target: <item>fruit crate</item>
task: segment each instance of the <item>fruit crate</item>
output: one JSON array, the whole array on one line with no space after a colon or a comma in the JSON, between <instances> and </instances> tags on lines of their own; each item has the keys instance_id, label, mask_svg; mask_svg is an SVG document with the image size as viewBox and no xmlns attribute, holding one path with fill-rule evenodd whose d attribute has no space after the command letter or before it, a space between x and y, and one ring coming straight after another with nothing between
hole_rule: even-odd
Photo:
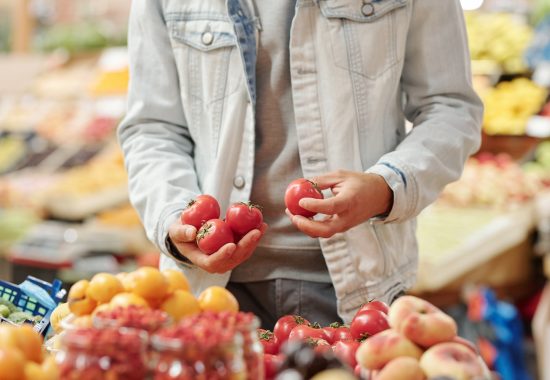
<instances>
[{"instance_id":1,"label":"fruit crate","mask_svg":"<svg viewBox=\"0 0 550 380\"><path fill-rule=\"evenodd\" d=\"M50 316L54 308L49 307L40 302L28 292L26 292L17 285L4 281L0 281L0 297L10 302L20 310L36 316L40 316L41 320L32 324L35 330L44 336L47 334L50 324ZM41 280L32 276L28 276L26 280L29 284L37 286L47 292L57 306L66 294L66 290L62 289L62 282L56 279L51 283ZM0 323L12 323L12 322L0 316Z\"/></svg>"}]
</instances>

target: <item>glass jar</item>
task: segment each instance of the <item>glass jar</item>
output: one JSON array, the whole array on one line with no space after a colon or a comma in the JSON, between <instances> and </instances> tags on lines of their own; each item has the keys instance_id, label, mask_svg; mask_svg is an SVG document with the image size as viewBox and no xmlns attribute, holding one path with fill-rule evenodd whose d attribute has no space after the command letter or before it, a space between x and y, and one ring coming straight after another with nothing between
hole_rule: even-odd
<instances>
[{"instance_id":1,"label":"glass jar","mask_svg":"<svg viewBox=\"0 0 550 380\"><path fill-rule=\"evenodd\" d=\"M152 309L133 305L126 307L119 307L98 312L92 318L93 326L99 329L106 328L117 328L121 327L138 329L146 332L152 334L161 329L168 326L172 323L172 319L168 314L161 310Z\"/></svg>"},{"instance_id":2,"label":"glass jar","mask_svg":"<svg viewBox=\"0 0 550 380\"><path fill-rule=\"evenodd\" d=\"M147 343L147 333L135 329L113 328L96 329L92 328L84 328L80 329L74 329L66 332L62 339L60 352L55 356L60 372L60 380L111 380L115 379L136 380L147 379L148 369L146 357Z\"/></svg>"},{"instance_id":3,"label":"glass jar","mask_svg":"<svg viewBox=\"0 0 550 380\"><path fill-rule=\"evenodd\" d=\"M260 326L260 322L258 318L252 314L246 313L248 314L240 314L243 316L237 319L237 323L236 330L243 336L243 353L246 371L246 378L250 380L262 380L265 378L263 354L263 346L260 341L258 335L257 330Z\"/></svg>"},{"instance_id":4,"label":"glass jar","mask_svg":"<svg viewBox=\"0 0 550 380\"><path fill-rule=\"evenodd\" d=\"M185 342L177 338L168 338L157 335L153 336L151 340L154 353L153 368L154 380L246 380L245 366L243 358L243 337L239 334L234 334L230 340L223 341L216 344L208 345L201 341Z\"/></svg>"}]
</instances>

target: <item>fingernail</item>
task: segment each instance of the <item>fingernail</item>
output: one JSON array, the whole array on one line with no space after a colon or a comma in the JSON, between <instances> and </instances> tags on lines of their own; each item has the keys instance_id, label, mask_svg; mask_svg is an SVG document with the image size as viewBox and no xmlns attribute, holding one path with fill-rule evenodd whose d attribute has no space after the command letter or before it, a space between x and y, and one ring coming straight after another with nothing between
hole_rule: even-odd
<instances>
[{"instance_id":1,"label":"fingernail","mask_svg":"<svg viewBox=\"0 0 550 380\"><path fill-rule=\"evenodd\" d=\"M186 239L187 240L191 240L193 236L192 237L193 233L193 230L191 228L187 227L186 229L185 227L184 235Z\"/></svg>"}]
</instances>

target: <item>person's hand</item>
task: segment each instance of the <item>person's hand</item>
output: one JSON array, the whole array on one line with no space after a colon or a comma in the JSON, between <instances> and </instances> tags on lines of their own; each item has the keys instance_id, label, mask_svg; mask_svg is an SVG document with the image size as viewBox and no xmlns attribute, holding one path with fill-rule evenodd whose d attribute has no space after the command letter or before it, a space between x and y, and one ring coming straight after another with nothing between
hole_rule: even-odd
<instances>
[{"instance_id":1,"label":"person's hand","mask_svg":"<svg viewBox=\"0 0 550 380\"><path fill-rule=\"evenodd\" d=\"M222 247L215 253L208 255L199 250L195 242L197 230L194 226L181 224L182 223L178 220L169 227L168 233L172 242L179 252L188 259L195 265L210 273L224 273L231 270L249 258L255 249L261 237L267 229L267 224L263 223L260 229L255 229L247 233L237 244L233 243L228 243Z\"/></svg>"},{"instance_id":2,"label":"person's hand","mask_svg":"<svg viewBox=\"0 0 550 380\"><path fill-rule=\"evenodd\" d=\"M292 214L287 208L286 212L296 227L309 236L328 238L337 233L343 232L364 222L373 217L387 213L391 210L393 203L393 192L382 177L375 174L346 171L338 171L310 179L322 190L330 188L334 196L324 199L304 198L300 200L299 205L305 209L327 215L321 220L315 220Z\"/></svg>"}]
</instances>

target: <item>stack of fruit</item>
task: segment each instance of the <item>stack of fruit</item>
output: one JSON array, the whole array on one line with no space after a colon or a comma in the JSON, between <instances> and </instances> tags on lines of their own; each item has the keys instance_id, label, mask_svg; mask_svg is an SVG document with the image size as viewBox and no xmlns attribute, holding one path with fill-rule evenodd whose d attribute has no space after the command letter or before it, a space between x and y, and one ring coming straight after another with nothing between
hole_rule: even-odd
<instances>
[{"instance_id":1,"label":"stack of fruit","mask_svg":"<svg viewBox=\"0 0 550 380\"><path fill-rule=\"evenodd\" d=\"M493 61L500 65L503 71L507 73L519 73L527 70L523 58L524 53L533 36L533 32L528 24L509 14L497 13L478 13L470 12L466 14L466 23L471 56L473 60L486 60Z\"/></svg>"},{"instance_id":2,"label":"stack of fruit","mask_svg":"<svg viewBox=\"0 0 550 380\"><path fill-rule=\"evenodd\" d=\"M499 83L496 87L485 92L483 99L485 107L483 126L484 131L490 135L521 135L525 134L529 118L540 111L546 99L547 91L530 80L525 78L519 78L512 81Z\"/></svg>"},{"instance_id":3,"label":"stack of fruit","mask_svg":"<svg viewBox=\"0 0 550 380\"><path fill-rule=\"evenodd\" d=\"M42 337L28 325L14 326L7 324L0 324L0 380L58 380L59 373L53 357L45 357L42 350Z\"/></svg>"}]
</instances>

